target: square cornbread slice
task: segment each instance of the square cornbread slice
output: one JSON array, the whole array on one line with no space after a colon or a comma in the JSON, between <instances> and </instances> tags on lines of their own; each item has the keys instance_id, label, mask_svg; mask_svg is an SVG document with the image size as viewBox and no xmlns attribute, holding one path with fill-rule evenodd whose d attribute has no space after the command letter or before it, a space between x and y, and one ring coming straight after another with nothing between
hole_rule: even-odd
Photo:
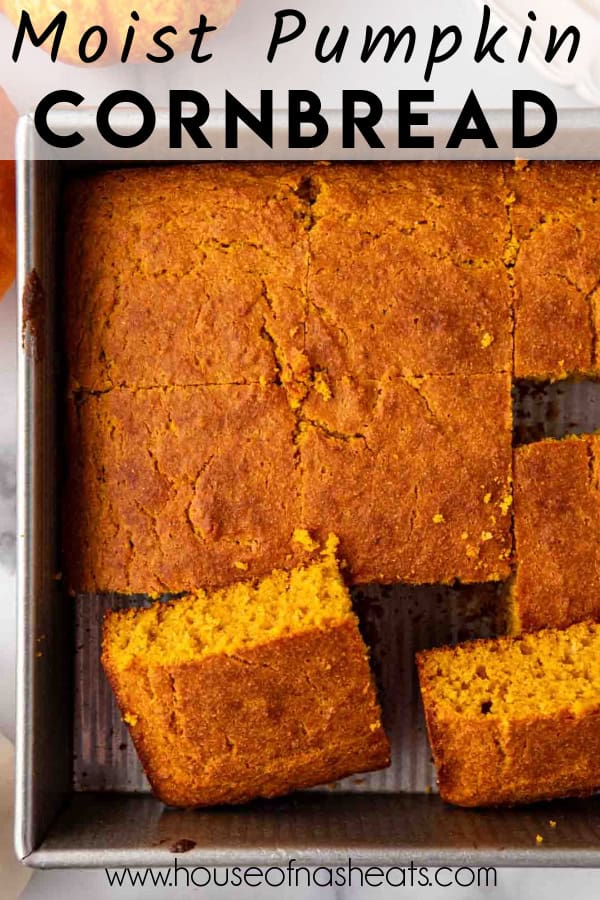
<instances>
[{"instance_id":1,"label":"square cornbread slice","mask_svg":"<svg viewBox=\"0 0 600 900\"><path fill-rule=\"evenodd\" d=\"M380 164L334 165L313 169L315 200L312 209L306 350L314 368L327 370L332 377L352 375L358 379L378 379L386 375L479 374L510 371L512 363L512 318L510 277L502 259L510 234L506 211L506 190L502 166L471 163L388 163Z\"/></svg>"},{"instance_id":2,"label":"square cornbread slice","mask_svg":"<svg viewBox=\"0 0 600 900\"><path fill-rule=\"evenodd\" d=\"M597 249L600 238L600 166L594 162L545 162L520 165L508 174L508 184L512 191L508 206L512 229L512 243L506 260L513 266L515 295L515 377L544 380L598 373L597 338L599 319L597 296L600 283L600 265Z\"/></svg>"},{"instance_id":3,"label":"square cornbread slice","mask_svg":"<svg viewBox=\"0 0 600 900\"><path fill-rule=\"evenodd\" d=\"M102 390L117 386L140 387L290 380L296 369L303 370L305 298L308 247L305 217L309 207L302 195L303 172L292 166L206 164L202 165L116 171L73 180L68 193L65 280L66 304L66 344L71 389Z\"/></svg>"},{"instance_id":4,"label":"square cornbread slice","mask_svg":"<svg viewBox=\"0 0 600 900\"><path fill-rule=\"evenodd\" d=\"M328 528L340 536L343 557L348 561L351 580L356 583L431 583L500 581L509 575L511 551L512 457L511 378L507 375L396 378L362 385L350 380L321 381L305 403L299 443L302 470L303 518L309 530L322 541Z\"/></svg>"},{"instance_id":5,"label":"square cornbread slice","mask_svg":"<svg viewBox=\"0 0 600 900\"><path fill-rule=\"evenodd\" d=\"M244 577L260 576L288 564L291 538L300 520L300 474L294 439L296 424L283 387L247 385L129 391L115 389L99 396L83 395L69 401L69 469L65 510L64 547L67 556L69 588L74 591L114 591L155 595L193 590L199 585L223 585Z\"/></svg>"},{"instance_id":6,"label":"square cornbread slice","mask_svg":"<svg viewBox=\"0 0 600 900\"><path fill-rule=\"evenodd\" d=\"M547 440L518 447L515 452L515 504L514 511L516 574L508 599L508 623L511 632L532 631L548 627L564 627L580 620L600 618L600 465L600 437L588 435L557 440Z\"/></svg>"},{"instance_id":7,"label":"square cornbread slice","mask_svg":"<svg viewBox=\"0 0 600 900\"><path fill-rule=\"evenodd\" d=\"M108 613L104 625L103 664L155 794L165 803L175 806L199 806L244 802L257 797L271 797L334 780L350 774L388 766L390 748L381 723L367 652L335 559L335 540L330 539L320 561L291 571L276 571L261 581L242 583L209 594L203 591L165 604L157 603L150 608Z\"/></svg>"},{"instance_id":8,"label":"square cornbread slice","mask_svg":"<svg viewBox=\"0 0 600 900\"><path fill-rule=\"evenodd\" d=\"M473 642L419 653L417 659L426 721L442 798L451 803L466 807L508 805L561 797L591 795L600 785L600 625L581 622L565 630L548 630L515 638Z\"/></svg>"}]
</instances>

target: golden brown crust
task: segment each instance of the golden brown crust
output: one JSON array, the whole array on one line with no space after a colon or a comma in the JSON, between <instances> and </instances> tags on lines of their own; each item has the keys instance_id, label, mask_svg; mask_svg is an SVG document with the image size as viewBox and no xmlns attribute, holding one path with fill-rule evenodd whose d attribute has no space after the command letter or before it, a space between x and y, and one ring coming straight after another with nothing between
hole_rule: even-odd
<instances>
[{"instance_id":1,"label":"golden brown crust","mask_svg":"<svg viewBox=\"0 0 600 900\"><path fill-rule=\"evenodd\" d=\"M334 780L350 774L384 767L389 764L389 745L382 728L366 652L355 622L281 638L233 656L214 656L197 663L148 670L141 661L122 674L115 665L112 645L104 644L103 663L123 713L130 719L133 739L156 796L172 806L197 806L245 802L256 797L271 797Z\"/></svg>"},{"instance_id":2,"label":"golden brown crust","mask_svg":"<svg viewBox=\"0 0 600 900\"><path fill-rule=\"evenodd\" d=\"M565 628L575 622L600 616L600 519L599 462L600 438L594 435L555 441L545 441L520 447L515 452L515 536L518 565L510 602L514 607L511 618L524 631L533 631L547 627Z\"/></svg>"},{"instance_id":3,"label":"golden brown crust","mask_svg":"<svg viewBox=\"0 0 600 900\"><path fill-rule=\"evenodd\" d=\"M303 170L277 165L206 165L111 172L73 182L67 197L67 243L66 290L67 355L72 389L102 390L120 385L132 387L273 381L303 367L305 291L308 246L305 219L308 207L300 195Z\"/></svg>"},{"instance_id":4,"label":"golden brown crust","mask_svg":"<svg viewBox=\"0 0 600 900\"><path fill-rule=\"evenodd\" d=\"M514 238L515 316L515 375L519 378L559 378L571 374L598 373L597 346L598 313L596 295L600 280L597 248L600 237L600 167L595 163L565 162L530 163L509 174L509 184L515 197L510 212Z\"/></svg>"},{"instance_id":5,"label":"golden brown crust","mask_svg":"<svg viewBox=\"0 0 600 900\"><path fill-rule=\"evenodd\" d=\"M235 562L247 563L257 576L287 562L292 528L309 524L321 536L333 529L341 534L351 580L428 582L504 578L509 573L508 380L513 375L541 378L596 370L595 350L596 202L600 178L593 164L538 164L517 168L495 163L383 163L319 165L217 164L111 172L74 182L68 203L67 349L71 388L77 392L122 390L119 400L96 400L98 408L114 404L136 438L121 445L119 460L84 405L81 420L93 433L72 432L72 500L65 543L72 561L70 581L74 590L173 591L228 582ZM201 479L207 501L195 490L196 501L213 517L230 517L226 476L231 477L238 510L257 507L262 523L224 524L222 539L214 540L212 526L189 520L190 488L169 485L147 452L153 441L134 418L144 405L135 389L168 388L158 420L166 420L195 390L193 406L199 420L214 413L210 391L223 391L224 459L210 462L224 477ZM238 409L238 390L257 391L265 385L280 393L276 412ZM247 465L235 466L236 434L241 427L256 436ZM186 448L188 482L209 458L200 435L201 450ZM104 486L95 499L81 480L81 472L103 473ZM254 548L247 559L235 552L240 535ZM273 470L266 482L258 472L263 453ZM83 497L100 519L97 537L93 517L81 507ZM360 522L356 511L369 499L367 523ZM372 468L366 444L374 448L380 462ZM479 497L491 495L489 517ZM274 503L272 526L266 522L268 503ZM137 490L152 497L140 507ZM163 561L175 549L178 563ZM267 421L264 436L254 422ZM516 354L513 362L513 312Z\"/></svg>"},{"instance_id":6,"label":"golden brown crust","mask_svg":"<svg viewBox=\"0 0 600 900\"><path fill-rule=\"evenodd\" d=\"M312 211L315 224L310 233L310 268L308 286L307 354L313 366L327 371L334 378L350 374L359 379L378 379L388 374L417 375L510 372L512 361L512 327L510 282L502 259L509 236L502 167L473 163L376 164L336 165L314 171L317 195Z\"/></svg>"},{"instance_id":7,"label":"golden brown crust","mask_svg":"<svg viewBox=\"0 0 600 900\"><path fill-rule=\"evenodd\" d=\"M340 537L340 555L349 561L351 576L356 583L377 582L441 583L459 579L466 582L502 580L510 573L511 542L509 504L511 497L511 384L509 375L491 375L474 377L436 377L409 380L397 379L361 387L347 380L333 385L333 399L312 395L305 407L307 422L299 443L303 474L303 513L309 528L322 539L329 528Z\"/></svg>"},{"instance_id":8,"label":"golden brown crust","mask_svg":"<svg viewBox=\"0 0 600 900\"><path fill-rule=\"evenodd\" d=\"M77 591L94 590L157 594L184 591L261 575L289 565L293 532L300 518L300 479L293 438L295 423L282 387L273 385L140 390L136 392L115 390L99 396L88 395L69 402L69 494L65 508L65 540L70 588Z\"/></svg>"}]
</instances>

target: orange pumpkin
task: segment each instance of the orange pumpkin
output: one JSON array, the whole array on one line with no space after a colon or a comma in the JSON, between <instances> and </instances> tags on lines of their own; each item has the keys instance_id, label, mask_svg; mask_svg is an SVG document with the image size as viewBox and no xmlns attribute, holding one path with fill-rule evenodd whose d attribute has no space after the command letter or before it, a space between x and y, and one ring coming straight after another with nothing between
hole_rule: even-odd
<instances>
[{"instance_id":1,"label":"orange pumpkin","mask_svg":"<svg viewBox=\"0 0 600 900\"><path fill-rule=\"evenodd\" d=\"M14 280L16 260L16 226L15 191L14 138L17 115L16 111L5 94L0 88L0 276L0 301Z\"/></svg>"},{"instance_id":2,"label":"orange pumpkin","mask_svg":"<svg viewBox=\"0 0 600 900\"><path fill-rule=\"evenodd\" d=\"M128 26L134 25L135 35L127 62L144 62L148 52L161 56L163 52L153 41L153 36L157 30L170 25L177 29L177 35L165 34L164 41L176 52L191 47L193 39L188 29L197 27L200 15L204 13L210 26L221 26L231 18L239 4L239 0L202 0L197 4L190 4L188 0L136 0L136 2L124 3L120 0L29 0L22 2L15 0L3 0L4 11L15 24L19 23L23 8L27 11L37 34L42 34L59 11L67 12L67 22L58 53L58 61L80 63L79 44L84 32L92 26L97 25L105 29L108 37L108 44L97 64L113 64L120 60ZM91 55L98 45L97 34L89 40L87 51ZM50 53L53 35L42 45ZM139 22L131 18L132 10L139 14Z\"/></svg>"}]
</instances>

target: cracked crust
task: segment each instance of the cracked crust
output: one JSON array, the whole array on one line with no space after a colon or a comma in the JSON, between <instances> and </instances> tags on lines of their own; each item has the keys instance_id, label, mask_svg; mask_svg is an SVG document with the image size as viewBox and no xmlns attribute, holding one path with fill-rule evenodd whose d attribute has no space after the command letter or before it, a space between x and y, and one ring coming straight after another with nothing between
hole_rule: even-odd
<instances>
[{"instance_id":1,"label":"cracked crust","mask_svg":"<svg viewBox=\"0 0 600 900\"><path fill-rule=\"evenodd\" d=\"M513 631L532 631L547 627L563 628L586 619L597 619L600 615L600 498L599 482L600 436L570 437L560 441L548 440L517 448L515 452L515 501L514 514L517 569L509 600L509 618Z\"/></svg>"},{"instance_id":2,"label":"cracked crust","mask_svg":"<svg viewBox=\"0 0 600 900\"><path fill-rule=\"evenodd\" d=\"M302 172L291 167L228 165L223 164L114 172L74 181L67 196L67 235L66 300L67 350L71 389L102 390L117 386L131 387L287 380L303 372L304 320L307 259L306 202L300 195Z\"/></svg>"},{"instance_id":3,"label":"cracked crust","mask_svg":"<svg viewBox=\"0 0 600 900\"><path fill-rule=\"evenodd\" d=\"M512 356L511 294L503 259L507 233L503 168L478 164L403 164L334 165L314 172L319 191L312 210L315 223L309 233L310 250L309 305L306 352L313 366L326 369L334 379L349 374L359 379L378 379L386 375L470 374L511 371Z\"/></svg>"},{"instance_id":4,"label":"cracked crust","mask_svg":"<svg viewBox=\"0 0 600 900\"><path fill-rule=\"evenodd\" d=\"M300 478L293 437L295 421L282 386L233 385L171 389L113 390L100 396L84 395L69 401L69 494L65 508L65 548L70 589L77 591L113 591L156 595L191 590L201 585L224 585L241 577L240 564L247 577L260 576L291 561L291 538L300 518Z\"/></svg>"},{"instance_id":5,"label":"cracked crust","mask_svg":"<svg viewBox=\"0 0 600 900\"><path fill-rule=\"evenodd\" d=\"M283 637L228 655L212 655L197 663L148 667L140 657L122 672L117 665L118 640L105 629L103 663L155 794L164 802L175 807L241 803L257 797L272 797L339 779L350 774L382 768L389 764L389 745L383 730L365 648L354 617L348 621Z\"/></svg>"},{"instance_id":6,"label":"cracked crust","mask_svg":"<svg viewBox=\"0 0 600 900\"><path fill-rule=\"evenodd\" d=\"M294 561L293 530L302 525L323 541L332 530L340 536L350 582L423 583L500 580L509 574L511 550L511 387L508 375L389 380L362 384L350 380L314 382L306 398L292 409L282 385L240 385L165 389L115 390L96 396L84 394L70 401L70 478L65 524L68 581L70 590L162 594L220 585L290 565Z\"/></svg>"},{"instance_id":7,"label":"cracked crust","mask_svg":"<svg viewBox=\"0 0 600 900\"><path fill-rule=\"evenodd\" d=\"M515 292L515 377L544 380L564 378L570 375L593 375L598 373L597 345L598 313L596 298L600 282L597 247L600 240L600 171L596 163L550 162L532 164L509 172L508 185L515 194L510 213L513 229L513 257Z\"/></svg>"},{"instance_id":8,"label":"cracked crust","mask_svg":"<svg viewBox=\"0 0 600 900\"><path fill-rule=\"evenodd\" d=\"M395 379L358 385L348 378L332 385L333 398L329 401L313 391L304 407L306 420L300 438L303 479L302 508L307 527L322 540L328 528L340 537L342 556L348 560L352 582L414 583L479 582L504 579L510 572L511 542L511 381L506 375Z\"/></svg>"}]
</instances>

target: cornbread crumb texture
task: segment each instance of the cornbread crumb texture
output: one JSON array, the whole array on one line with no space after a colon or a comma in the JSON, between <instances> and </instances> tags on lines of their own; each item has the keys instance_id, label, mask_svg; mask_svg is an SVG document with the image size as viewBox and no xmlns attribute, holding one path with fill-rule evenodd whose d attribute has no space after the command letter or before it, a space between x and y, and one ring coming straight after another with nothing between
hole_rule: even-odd
<instances>
[{"instance_id":1,"label":"cornbread crumb texture","mask_svg":"<svg viewBox=\"0 0 600 900\"><path fill-rule=\"evenodd\" d=\"M293 437L295 422L283 389L275 385L160 389L134 391L114 390L99 396L90 395L69 402L70 476L65 529L70 588L78 590L157 594L195 589L199 585L217 585L265 573L290 562L292 532L300 520L300 476Z\"/></svg>"},{"instance_id":2,"label":"cornbread crumb texture","mask_svg":"<svg viewBox=\"0 0 600 900\"><path fill-rule=\"evenodd\" d=\"M596 163L545 162L533 163L509 174L509 184L513 191L514 201L509 207L513 233L511 255L514 266L515 304L515 375L521 378L563 378L570 374L596 374L598 370L597 347L598 317L597 295L600 284L600 266L597 249L600 238L600 169Z\"/></svg>"},{"instance_id":3,"label":"cornbread crumb texture","mask_svg":"<svg viewBox=\"0 0 600 900\"><path fill-rule=\"evenodd\" d=\"M304 516L310 531L322 540L328 527L340 536L342 556L349 560L354 582L382 582L439 583L460 579L466 582L501 580L509 574L511 550L510 517L505 499L511 496L511 384L509 375L416 378L396 379L365 385L344 379L334 384L333 401L324 401L317 393L310 396L304 407L306 421L299 438L303 475L302 483Z\"/></svg>"},{"instance_id":4,"label":"cornbread crumb texture","mask_svg":"<svg viewBox=\"0 0 600 900\"><path fill-rule=\"evenodd\" d=\"M462 806L515 804L563 796L586 796L600 786L600 760L597 749L600 732L600 625L581 622L565 630L548 630L516 638L472 642L453 648L441 648L417 654L419 674L428 730L443 799Z\"/></svg>"},{"instance_id":5,"label":"cornbread crumb texture","mask_svg":"<svg viewBox=\"0 0 600 900\"><path fill-rule=\"evenodd\" d=\"M258 796L270 797L339 778L351 773L385 767L389 762L389 745L382 728L366 650L334 557L335 543L330 541L321 562L287 572L277 571L258 584L248 582L209 594L202 592L165 604L108 614L104 626L103 663L155 793L169 805L188 806L243 802Z\"/></svg>"},{"instance_id":6,"label":"cornbread crumb texture","mask_svg":"<svg viewBox=\"0 0 600 900\"><path fill-rule=\"evenodd\" d=\"M599 475L600 436L585 436L568 438L560 441L548 440L517 448L515 452L515 500L514 513L517 566L515 580L509 600L512 631L531 631L546 627L563 627L588 618L600 617L600 504Z\"/></svg>"}]
</instances>

